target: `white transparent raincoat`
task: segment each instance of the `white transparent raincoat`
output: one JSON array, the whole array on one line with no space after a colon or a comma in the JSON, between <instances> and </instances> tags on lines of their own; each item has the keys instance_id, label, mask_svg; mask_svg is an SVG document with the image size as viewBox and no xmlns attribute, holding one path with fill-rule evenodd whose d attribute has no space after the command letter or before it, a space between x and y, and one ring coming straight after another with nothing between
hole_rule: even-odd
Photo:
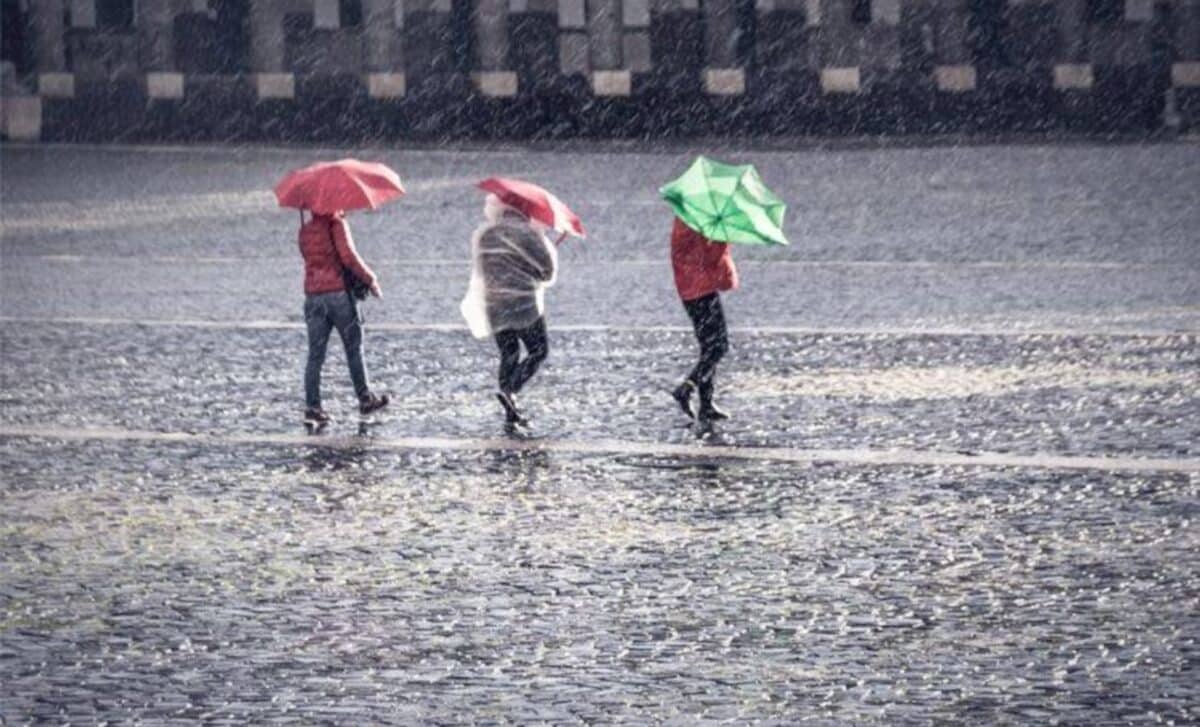
<instances>
[{"instance_id":1,"label":"white transparent raincoat","mask_svg":"<svg viewBox=\"0 0 1200 727\"><path fill-rule=\"evenodd\" d=\"M544 314L544 290L555 283L557 268L557 251L544 234L545 227L504 206L491 194L485 203L485 221L472 235L472 271L469 286L460 308L473 336L482 340L504 330L519 330L533 324Z\"/></svg>"}]
</instances>

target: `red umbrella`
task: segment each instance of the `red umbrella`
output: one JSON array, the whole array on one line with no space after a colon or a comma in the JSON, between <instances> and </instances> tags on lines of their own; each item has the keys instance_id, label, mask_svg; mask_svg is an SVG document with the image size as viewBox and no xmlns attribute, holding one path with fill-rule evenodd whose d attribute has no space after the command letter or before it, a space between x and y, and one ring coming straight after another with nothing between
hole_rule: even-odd
<instances>
[{"instance_id":1,"label":"red umbrella","mask_svg":"<svg viewBox=\"0 0 1200 727\"><path fill-rule=\"evenodd\" d=\"M516 209L529 218L540 222L560 233L585 237L585 232L579 217L566 206L560 199L540 186L520 180L500 177L491 177L477 184L480 189L495 194L503 204Z\"/></svg>"},{"instance_id":2,"label":"red umbrella","mask_svg":"<svg viewBox=\"0 0 1200 727\"><path fill-rule=\"evenodd\" d=\"M274 190L280 206L310 210L317 213L328 214L343 210L376 208L383 203L399 197L405 193L398 174L384 164L349 159L330 162L321 162L289 173L277 184Z\"/></svg>"}]
</instances>

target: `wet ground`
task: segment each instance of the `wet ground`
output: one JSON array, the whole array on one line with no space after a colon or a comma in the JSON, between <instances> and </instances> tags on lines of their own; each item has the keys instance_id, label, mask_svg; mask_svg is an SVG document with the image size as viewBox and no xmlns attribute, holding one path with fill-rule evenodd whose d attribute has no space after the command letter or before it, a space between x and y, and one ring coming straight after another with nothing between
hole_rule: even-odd
<instances>
[{"instance_id":1,"label":"wet ground","mask_svg":"<svg viewBox=\"0 0 1200 727\"><path fill-rule=\"evenodd\" d=\"M668 223L653 188L686 165L687 153L496 151L363 153L392 161L409 183L410 196L382 212L352 219L361 250L379 269L387 297L366 307L371 376L400 397L385 417L358 419L336 345L325 368L325 400L337 419L325 436L307 437L298 423L303 348L294 213L273 210L266 189L283 170L332 153L297 150L3 149L0 350L0 721L465 722L1063 723L1194 722L1200 719L1200 570L1195 564L1200 487L1200 146L1186 145L767 151L743 153L789 201L789 249L737 249L744 289L727 297L734 348L721 373L721 401L736 417L707 433L689 429L665 393L687 368L693 347L664 262ZM494 352L457 325L467 241L480 201L470 182L491 172L534 177L576 204L592 236L564 248L561 282L549 294L552 354L522 400L535 418L530 433L510 437L489 394Z\"/></svg>"},{"instance_id":2,"label":"wet ground","mask_svg":"<svg viewBox=\"0 0 1200 727\"><path fill-rule=\"evenodd\" d=\"M470 234L481 218L481 194L471 185L488 175L526 176L558 192L581 216L591 236L563 247L561 281L550 296L554 324L686 325L672 286L667 251L671 215L655 190L685 169L694 152L755 162L765 180L790 203L784 227L794 244L784 248L736 250L743 287L725 301L734 327L795 326L828 329L1195 331L1200 328L1200 203L1200 143L1144 146L1017 146L736 152L711 148L664 152L429 151L208 149L144 151L55 148L5 148L2 159L4 315L19 317L88 317L300 321L301 264L295 248L296 212L278 209L269 190L286 169L351 152L392 163L406 181L410 195L377 213L354 215L351 223L361 251L379 270L387 298L370 309L374 320L418 324L460 323L457 306L465 289Z\"/></svg>"}]
</instances>

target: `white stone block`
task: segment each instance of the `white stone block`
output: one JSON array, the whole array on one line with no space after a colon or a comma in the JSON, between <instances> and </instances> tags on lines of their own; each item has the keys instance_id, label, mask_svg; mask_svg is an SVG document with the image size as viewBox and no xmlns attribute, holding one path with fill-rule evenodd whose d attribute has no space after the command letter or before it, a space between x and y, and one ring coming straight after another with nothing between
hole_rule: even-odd
<instances>
[{"instance_id":1,"label":"white stone block","mask_svg":"<svg viewBox=\"0 0 1200 727\"><path fill-rule=\"evenodd\" d=\"M680 0L680 5L681 9L686 10L700 10L700 0Z\"/></svg>"},{"instance_id":2,"label":"white stone block","mask_svg":"<svg viewBox=\"0 0 1200 727\"><path fill-rule=\"evenodd\" d=\"M939 90L947 92L967 92L975 90L977 85L977 76L976 69L971 65L952 65L948 66L937 66L934 70L936 85Z\"/></svg>"},{"instance_id":3,"label":"white stone block","mask_svg":"<svg viewBox=\"0 0 1200 727\"><path fill-rule=\"evenodd\" d=\"M516 73L511 71L480 71L472 74L476 86L482 95L492 97L511 97L516 96L518 89L518 77Z\"/></svg>"},{"instance_id":4,"label":"white stone block","mask_svg":"<svg viewBox=\"0 0 1200 727\"><path fill-rule=\"evenodd\" d=\"M704 78L705 90L707 94L728 96L733 95L741 95L745 93L745 75L743 69L739 68L722 69L714 68L705 69Z\"/></svg>"},{"instance_id":5,"label":"white stone block","mask_svg":"<svg viewBox=\"0 0 1200 727\"><path fill-rule=\"evenodd\" d=\"M592 75L592 85L594 96L630 96L632 85L631 73L627 70L605 70L601 71L594 71Z\"/></svg>"},{"instance_id":6,"label":"white stone block","mask_svg":"<svg viewBox=\"0 0 1200 727\"><path fill-rule=\"evenodd\" d=\"M369 98L396 98L403 97L406 93L406 77L405 73L388 72L386 73L371 73L367 75L367 86Z\"/></svg>"},{"instance_id":7,"label":"white stone block","mask_svg":"<svg viewBox=\"0 0 1200 727\"><path fill-rule=\"evenodd\" d=\"M872 20L875 22L890 25L898 25L900 21L901 15L900 0L872 0L871 5Z\"/></svg>"},{"instance_id":8,"label":"white stone block","mask_svg":"<svg viewBox=\"0 0 1200 727\"><path fill-rule=\"evenodd\" d=\"M585 0L558 0L558 19L560 28L575 29L581 29L586 27L586 11Z\"/></svg>"},{"instance_id":9,"label":"white stone block","mask_svg":"<svg viewBox=\"0 0 1200 727\"><path fill-rule=\"evenodd\" d=\"M172 72L151 72L146 74L146 86L147 96L152 99L182 99L184 95L184 77L182 73Z\"/></svg>"},{"instance_id":10,"label":"white stone block","mask_svg":"<svg viewBox=\"0 0 1200 727\"><path fill-rule=\"evenodd\" d=\"M11 96L0 99L0 127L8 138L15 141L37 141L40 137L42 118L42 103L40 97L34 96Z\"/></svg>"},{"instance_id":11,"label":"white stone block","mask_svg":"<svg viewBox=\"0 0 1200 727\"><path fill-rule=\"evenodd\" d=\"M632 28L642 28L649 27L650 23L650 11L649 0L622 0L622 21L624 26Z\"/></svg>"},{"instance_id":12,"label":"white stone block","mask_svg":"<svg viewBox=\"0 0 1200 727\"><path fill-rule=\"evenodd\" d=\"M1200 87L1200 61L1173 63L1171 71L1172 85L1176 87Z\"/></svg>"},{"instance_id":13,"label":"white stone block","mask_svg":"<svg viewBox=\"0 0 1200 727\"><path fill-rule=\"evenodd\" d=\"M294 75L290 73L258 73L255 77L257 94L259 99L295 99L295 82Z\"/></svg>"},{"instance_id":14,"label":"white stone block","mask_svg":"<svg viewBox=\"0 0 1200 727\"><path fill-rule=\"evenodd\" d=\"M509 0L509 13L523 13L528 11L528 0Z\"/></svg>"},{"instance_id":15,"label":"white stone block","mask_svg":"<svg viewBox=\"0 0 1200 727\"><path fill-rule=\"evenodd\" d=\"M313 24L316 29L336 29L340 27L340 15L339 8L340 4L339 0L314 0L313 7L314 11Z\"/></svg>"},{"instance_id":16,"label":"white stone block","mask_svg":"<svg viewBox=\"0 0 1200 727\"><path fill-rule=\"evenodd\" d=\"M38 94L43 97L52 98L75 98L75 78L73 73L55 72L39 73L38 80Z\"/></svg>"},{"instance_id":17,"label":"white stone block","mask_svg":"<svg viewBox=\"0 0 1200 727\"><path fill-rule=\"evenodd\" d=\"M806 25L812 27L821 25L822 21L822 7L821 0L806 0Z\"/></svg>"},{"instance_id":18,"label":"white stone block","mask_svg":"<svg viewBox=\"0 0 1200 727\"><path fill-rule=\"evenodd\" d=\"M1054 88L1062 90L1083 90L1090 89L1094 83L1093 70L1091 64L1060 64L1055 66L1053 70L1054 80Z\"/></svg>"},{"instance_id":19,"label":"white stone block","mask_svg":"<svg viewBox=\"0 0 1200 727\"><path fill-rule=\"evenodd\" d=\"M757 13L768 13L774 11L776 8L775 0L755 0L755 8Z\"/></svg>"},{"instance_id":20,"label":"white stone block","mask_svg":"<svg viewBox=\"0 0 1200 727\"><path fill-rule=\"evenodd\" d=\"M95 28L97 24L95 0L70 0L69 10L71 28Z\"/></svg>"},{"instance_id":21,"label":"white stone block","mask_svg":"<svg viewBox=\"0 0 1200 727\"><path fill-rule=\"evenodd\" d=\"M820 77L822 89L824 93L859 93L861 82L859 67L841 67L839 68L821 68Z\"/></svg>"},{"instance_id":22,"label":"white stone block","mask_svg":"<svg viewBox=\"0 0 1200 727\"><path fill-rule=\"evenodd\" d=\"M1125 19L1130 22L1148 22L1153 20L1154 14L1154 0L1125 0Z\"/></svg>"},{"instance_id":23,"label":"white stone block","mask_svg":"<svg viewBox=\"0 0 1200 727\"><path fill-rule=\"evenodd\" d=\"M405 24L405 7L404 0L394 0L393 9L393 23L396 28L403 28Z\"/></svg>"}]
</instances>

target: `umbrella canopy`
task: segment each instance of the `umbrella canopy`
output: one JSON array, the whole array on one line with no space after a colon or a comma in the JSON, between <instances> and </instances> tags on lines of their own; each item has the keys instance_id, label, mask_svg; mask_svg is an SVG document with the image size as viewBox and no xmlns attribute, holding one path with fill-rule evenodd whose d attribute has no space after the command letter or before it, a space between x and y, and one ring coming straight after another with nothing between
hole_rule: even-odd
<instances>
[{"instance_id":1,"label":"umbrella canopy","mask_svg":"<svg viewBox=\"0 0 1200 727\"><path fill-rule=\"evenodd\" d=\"M521 180L499 177L491 177L480 182L477 186L484 191L495 194L503 204L518 210L527 217L540 222L560 233L569 234L582 238L586 235L579 217L554 195L540 186Z\"/></svg>"},{"instance_id":2,"label":"umbrella canopy","mask_svg":"<svg viewBox=\"0 0 1200 727\"><path fill-rule=\"evenodd\" d=\"M341 210L374 209L383 203L399 197L405 193L398 174L384 164L350 159L319 163L288 173L276 186L274 190L280 206L310 210L322 214L330 214Z\"/></svg>"},{"instance_id":3,"label":"umbrella canopy","mask_svg":"<svg viewBox=\"0 0 1200 727\"><path fill-rule=\"evenodd\" d=\"M788 245L782 229L785 204L767 188L752 165L728 165L700 156L683 175L661 188L660 193L684 223L711 240L730 243L772 245Z\"/></svg>"}]
</instances>

